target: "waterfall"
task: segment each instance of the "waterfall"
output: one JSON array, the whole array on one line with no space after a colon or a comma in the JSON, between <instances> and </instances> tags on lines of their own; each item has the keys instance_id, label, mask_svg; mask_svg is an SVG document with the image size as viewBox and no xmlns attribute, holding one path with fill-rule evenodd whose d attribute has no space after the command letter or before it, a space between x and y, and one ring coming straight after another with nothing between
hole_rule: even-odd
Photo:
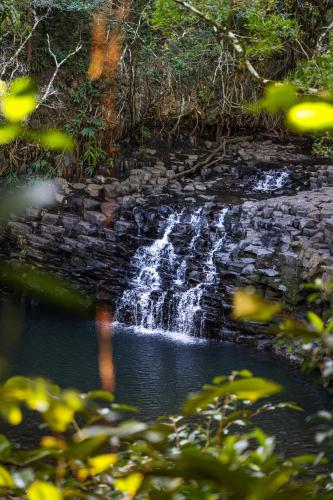
<instances>
[{"instance_id":1,"label":"waterfall","mask_svg":"<svg viewBox=\"0 0 333 500\"><path fill-rule=\"evenodd\" d=\"M125 291L121 299L118 310L116 312L116 320L122 319L124 313L130 313L130 320L136 326L146 329L158 329L163 327L163 308L166 297L166 291L163 287L163 282L161 272L161 267L165 261L168 267L173 268L176 258L173 246L170 240L170 234L177 223L180 219L182 213L171 213L167 220L166 227L163 236L155 241L151 246L140 247L134 256L131 264L138 270L132 281L129 289Z\"/></svg>"},{"instance_id":2,"label":"waterfall","mask_svg":"<svg viewBox=\"0 0 333 500\"><path fill-rule=\"evenodd\" d=\"M222 249L226 239L224 220L228 209L224 209L215 216L214 221L209 225L203 206L189 215L185 210L172 212L166 220L164 231L161 237L148 246L143 246L138 249L133 258L131 264L135 271L128 288L123 294L118 304L116 315L116 321L132 325L142 330L157 331L167 331L199 336L204 335L205 319L205 313L202 302L206 291L218 282L215 259L215 254ZM172 241L175 234L184 227L190 232L190 239L185 243L185 247L181 253L175 247ZM190 278L194 268L201 279L198 284ZM201 249L203 245L208 245L208 249Z\"/></svg>"},{"instance_id":3,"label":"waterfall","mask_svg":"<svg viewBox=\"0 0 333 500\"><path fill-rule=\"evenodd\" d=\"M276 170L269 170L263 174L263 177L259 179L255 179L255 183L253 187L254 191L259 191L264 192L275 191L283 188L288 180L290 174L286 171Z\"/></svg>"}]
</instances>

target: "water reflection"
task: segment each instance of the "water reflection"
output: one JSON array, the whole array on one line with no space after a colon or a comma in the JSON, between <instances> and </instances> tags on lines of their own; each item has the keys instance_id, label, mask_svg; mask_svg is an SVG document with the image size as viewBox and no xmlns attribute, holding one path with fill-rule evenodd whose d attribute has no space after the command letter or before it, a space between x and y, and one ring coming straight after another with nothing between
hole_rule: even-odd
<instances>
[{"instance_id":1,"label":"water reflection","mask_svg":"<svg viewBox=\"0 0 333 500\"><path fill-rule=\"evenodd\" d=\"M280 449L293 453L307 453L314 450L313 437L313 428L305 419L306 415L312 414L319 410L330 406L330 399L327 393L310 378L304 376L297 370L287 366L270 353L256 351L249 347L226 343L217 344L206 342L185 344L183 336L179 340L159 335L140 334L131 329L116 328L112 341L114 364L114 372L108 364L100 373L98 359L110 362L112 352L102 342L100 351L94 323L65 316L54 315L46 311L36 311L29 316L25 332L13 361L13 372L28 375L41 375L50 379L63 386L74 386L86 391L100 388L100 378L105 381L105 387L114 382L114 373L117 372L116 400L120 403L131 404L140 407L140 416L147 419L164 414L174 414L178 412L188 392L199 390L202 385L209 382L216 375L227 374L231 371L246 368L261 376L277 381L285 387L284 393L276 396L275 400L286 401L293 401L305 409L304 413L294 412L287 410L266 414L257 419L257 424L262 426L266 432L277 435Z\"/></svg>"},{"instance_id":2,"label":"water reflection","mask_svg":"<svg viewBox=\"0 0 333 500\"><path fill-rule=\"evenodd\" d=\"M102 389L107 391L114 392L116 388L116 377L113 360L112 338L114 333L113 324L113 319L106 306L102 306L97 310L96 321L96 327L99 345L99 372Z\"/></svg>"}]
</instances>

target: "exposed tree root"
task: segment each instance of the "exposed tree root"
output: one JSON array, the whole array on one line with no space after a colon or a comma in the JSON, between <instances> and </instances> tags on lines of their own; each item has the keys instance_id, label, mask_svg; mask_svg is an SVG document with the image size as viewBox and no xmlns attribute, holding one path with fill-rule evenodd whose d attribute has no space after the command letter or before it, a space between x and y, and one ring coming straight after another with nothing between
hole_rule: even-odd
<instances>
[{"instance_id":1,"label":"exposed tree root","mask_svg":"<svg viewBox=\"0 0 333 500\"><path fill-rule=\"evenodd\" d=\"M199 162L190 168L176 175L176 178L186 176L184 175L190 174L197 171L197 170L202 168L211 166L222 159L225 155L226 144L236 144L245 141L249 141L255 138L252 136L242 136L244 137L224 138L221 143L216 149L212 151L206 159ZM216 158L217 155L222 152L222 157Z\"/></svg>"}]
</instances>

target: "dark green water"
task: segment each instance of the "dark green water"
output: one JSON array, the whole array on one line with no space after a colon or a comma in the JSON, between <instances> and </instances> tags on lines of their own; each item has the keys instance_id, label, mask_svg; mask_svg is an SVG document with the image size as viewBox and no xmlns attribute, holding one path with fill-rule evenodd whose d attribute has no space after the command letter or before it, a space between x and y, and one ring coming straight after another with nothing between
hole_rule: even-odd
<instances>
[{"instance_id":1,"label":"dark green water","mask_svg":"<svg viewBox=\"0 0 333 500\"><path fill-rule=\"evenodd\" d=\"M216 343L202 342L180 337L140 333L118 327L113 340L114 362L116 369L117 388L116 393L117 401L139 406L142 418L149 419L162 414L173 414L178 412L187 394L198 389L217 375L227 374L232 370L247 368L257 376L265 377L278 382L284 386L284 392L276 397L277 400L293 401L305 409L304 413L285 410L263 416L256 423L262 426L266 432L276 434L278 441L279 449L288 453L303 453L315 450L313 439L313 428L305 421L307 416L330 406L330 396L311 378L305 376L270 353L257 351L252 348L228 343ZM49 311L33 310L27 314L24 333L13 356L12 368L14 373L44 376L63 386L74 386L84 391L99 387L98 360L98 347L94 322L61 315Z\"/></svg>"}]
</instances>

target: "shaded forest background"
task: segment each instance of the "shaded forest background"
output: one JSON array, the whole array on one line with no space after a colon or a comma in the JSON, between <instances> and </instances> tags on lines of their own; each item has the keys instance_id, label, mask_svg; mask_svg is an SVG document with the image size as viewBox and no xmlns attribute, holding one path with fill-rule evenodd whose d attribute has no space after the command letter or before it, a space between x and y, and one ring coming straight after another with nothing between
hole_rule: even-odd
<instances>
[{"instance_id":1,"label":"shaded forest background","mask_svg":"<svg viewBox=\"0 0 333 500\"><path fill-rule=\"evenodd\" d=\"M40 104L32 120L34 125L50 125L63 128L72 134L77 142L76 153L70 157L64 154L57 158L36 148L16 143L1 152L0 171L11 183L20 171L49 176L66 173L66 169L74 163L81 174L91 176L101 163L112 165L112 157L116 154L120 143L143 144L157 138L181 139L185 136L193 142L200 138L217 141L223 136L255 129L283 134L282 117L250 112L247 104L256 102L263 92L263 79L276 80L286 79L296 84L302 93L312 94L329 87L333 69L333 57L331 53L332 0L211 0L197 0L191 3L205 16L218 22L234 33L245 54L260 76L257 80L249 71L228 37L216 32L213 25L173 0L156 0L152 2L137 0L53 0L47 1L5 0L0 7L0 75L3 91L7 82L22 74L32 75L40 86ZM331 154L331 135L326 133L316 138L314 147L321 153Z\"/></svg>"}]
</instances>

